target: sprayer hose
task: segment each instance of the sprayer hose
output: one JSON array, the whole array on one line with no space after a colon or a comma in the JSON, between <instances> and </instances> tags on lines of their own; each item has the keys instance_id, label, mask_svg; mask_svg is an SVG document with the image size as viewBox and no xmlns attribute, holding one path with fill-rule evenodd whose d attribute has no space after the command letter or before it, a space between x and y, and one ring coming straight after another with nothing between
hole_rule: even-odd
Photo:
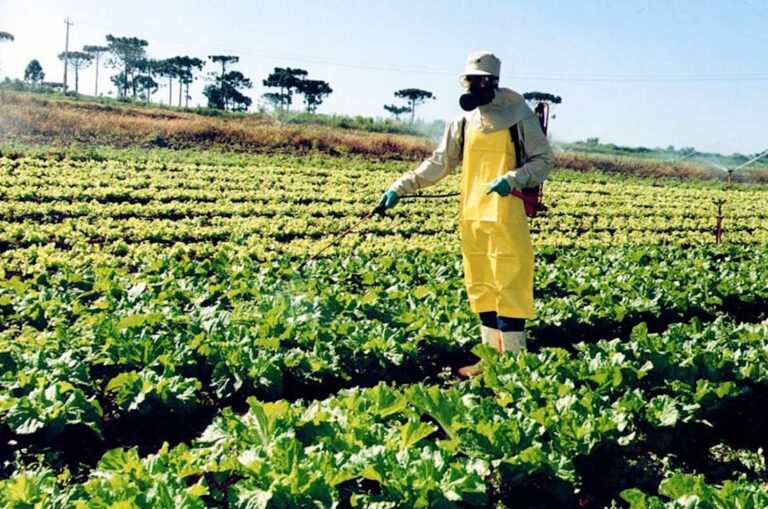
<instances>
[{"instance_id":1,"label":"sprayer hose","mask_svg":"<svg viewBox=\"0 0 768 509\"><path fill-rule=\"evenodd\" d=\"M449 193L445 194L418 194L403 196L402 199L417 198L443 198L459 196L461 193Z\"/></svg>"}]
</instances>

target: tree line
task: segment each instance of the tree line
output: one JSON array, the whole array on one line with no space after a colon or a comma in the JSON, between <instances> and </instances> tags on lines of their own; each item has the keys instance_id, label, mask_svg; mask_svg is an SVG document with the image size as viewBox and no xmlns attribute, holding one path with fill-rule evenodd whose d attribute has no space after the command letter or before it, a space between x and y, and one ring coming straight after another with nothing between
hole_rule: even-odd
<instances>
[{"instance_id":1,"label":"tree line","mask_svg":"<svg viewBox=\"0 0 768 509\"><path fill-rule=\"evenodd\" d=\"M188 107L190 98L189 87L199 76L207 62L218 68L206 74L207 83L203 90L209 107L234 111L247 111L253 100L242 92L253 87L252 81L232 66L240 61L236 55L209 55L206 60L189 56L177 56L161 59L150 58L147 54L148 41L137 37L120 37L108 34L105 45L86 45L79 51L64 51L57 56L74 74L74 92L80 93L79 73L95 63L94 95L98 96L98 72L102 66L118 71L109 78L116 90L118 98L127 98L151 102L162 84L168 88L168 104L174 104L174 86L177 105ZM276 91L263 94L262 98L277 109L291 108L295 94L301 95L306 112L315 112L325 98L333 92L330 84L322 80L310 79L307 70L277 67L263 81L263 85ZM45 74L38 60L32 59L24 71L24 82L36 84L45 84L55 88L64 88L63 83L45 82ZM13 34L0 31L0 42L14 41Z\"/></svg>"},{"instance_id":2,"label":"tree line","mask_svg":"<svg viewBox=\"0 0 768 509\"><path fill-rule=\"evenodd\" d=\"M148 41L137 37L119 37L109 34L106 38L106 45L86 45L79 51L64 51L57 56L74 74L74 92L79 93L80 88L79 75L81 71L95 64L94 96L98 96L99 72L102 66L118 71L109 78L117 91L117 98L129 98L151 102L162 84L168 88L168 104L174 104L174 85L177 92L176 105L188 107L190 98L189 85L199 78L206 61L196 57L178 56L162 59L152 59L147 56ZM274 108L280 110L290 109L297 95L302 96L304 109L308 112L314 112L333 91L329 83L322 80L310 79L306 70L288 67L284 68L276 67L263 81L263 86L275 90L262 94L262 99ZM202 89L210 108L245 112L252 104L252 99L242 92L253 87L252 81L232 67L239 62L239 57L234 55L209 55L206 60L220 69L208 73L206 77L208 84ZM395 95L406 100L407 106L384 105L385 109L399 119L402 114L411 112L411 123L415 120L416 106L435 96L430 92L413 88L396 91ZM45 81L45 74L38 60L32 59L24 71L24 82L36 84L45 84L55 88L62 88L63 84ZM6 32L0 32L0 42L14 40L13 36Z\"/></svg>"},{"instance_id":3,"label":"tree line","mask_svg":"<svg viewBox=\"0 0 768 509\"><path fill-rule=\"evenodd\" d=\"M64 51L57 56L75 74L75 93L79 93L79 72L95 63L96 75L93 95L98 96L99 70L102 64L118 72L109 78L117 91L118 98L130 98L151 102L162 84L167 82L169 105L174 103L174 83L176 88L178 106L189 107L189 87L199 76L206 64L206 60L188 56L178 56L162 59L154 59L147 56L148 41L135 37L118 37L108 33L105 45L86 45L79 51ZM333 91L328 82L309 78L305 69L276 67L261 83L273 91L262 94L262 99L276 110L287 110L292 106L295 94L302 96L305 110L313 113ZM240 61L236 55L208 55L207 60L218 69L207 73L203 94L207 99L208 107L234 111L247 111L253 100L242 92L253 87L252 81L232 67ZM394 92L395 97L405 100L405 105L385 104L383 108L398 120L402 115L410 113L410 122L414 123L416 107L435 97L431 92L416 88L406 88ZM537 115L543 123L548 116L548 107L562 102L560 97L541 92L524 93L526 101L537 106ZM44 82L45 74L38 60L34 59L27 65L24 75L24 82L49 85L59 89L63 84ZM13 34L0 31L0 42L14 41Z\"/></svg>"}]
</instances>

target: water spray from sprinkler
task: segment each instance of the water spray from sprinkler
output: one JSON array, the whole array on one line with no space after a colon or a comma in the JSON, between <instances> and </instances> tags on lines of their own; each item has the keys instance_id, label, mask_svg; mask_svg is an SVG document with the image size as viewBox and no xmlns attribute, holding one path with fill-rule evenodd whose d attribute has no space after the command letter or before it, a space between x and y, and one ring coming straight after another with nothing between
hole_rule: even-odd
<instances>
[{"instance_id":1,"label":"water spray from sprinkler","mask_svg":"<svg viewBox=\"0 0 768 509\"><path fill-rule=\"evenodd\" d=\"M728 168L722 165L715 163L711 163L705 162L705 164L724 172L727 174L727 180L730 184L732 174L737 171L767 156L768 156L768 150L765 150L751 159L740 165L733 168Z\"/></svg>"}]
</instances>

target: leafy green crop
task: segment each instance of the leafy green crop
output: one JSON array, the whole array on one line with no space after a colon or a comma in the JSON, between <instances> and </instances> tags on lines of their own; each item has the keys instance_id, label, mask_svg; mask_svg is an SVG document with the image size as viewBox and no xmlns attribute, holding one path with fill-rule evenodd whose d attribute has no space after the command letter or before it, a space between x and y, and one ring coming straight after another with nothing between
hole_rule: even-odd
<instances>
[{"instance_id":1,"label":"leafy green crop","mask_svg":"<svg viewBox=\"0 0 768 509\"><path fill-rule=\"evenodd\" d=\"M545 188L551 211L531 224L536 250L537 318L528 322L531 351L514 358L477 346L485 373L470 382L447 383L441 369L474 360L478 321L468 308L452 201L405 201L383 218L372 218L325 255L298 270L299 265L335 233L353 225L370 210L381 190L408 167L353 158L116 154L102 159L41 157L0 158L0 436L3 438L0 504L9 507L485 507L543 496L553 507L596 504L584 494L585 465L600 450L662 454L690 430L709 429L709 420L736 402L759 400L768 384L766 191L759 186L676 185L660 193L657 182L558 172ZM632 507L765 507L757 481L735 479L715 487L687 470L668 475L656 494L647 484L622 492ZM172 435L159 451L142 442L141 423L194 421L195 437ZM713 245L714 197L740 204L726 210L726 245ZM71 438L88 436L100 460L76 466ZM440 186L456 188L458 175ZM717 429L700 440L718 440Z\"/></svg>"}]
</instances>

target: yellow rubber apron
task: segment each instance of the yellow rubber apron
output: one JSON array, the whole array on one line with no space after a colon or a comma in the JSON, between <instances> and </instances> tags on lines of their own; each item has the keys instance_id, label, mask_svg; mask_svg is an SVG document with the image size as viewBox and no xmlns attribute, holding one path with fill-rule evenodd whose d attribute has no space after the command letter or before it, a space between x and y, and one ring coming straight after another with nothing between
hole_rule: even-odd
<instances>
[{"instance_id":1,"label":"yellow rubber apron","mask_svg":"<svg viewBox=\"0 0 768 509\"><path fill-rule=\"evenodd\" d=\"M533 252L528 224L522 200L510 195L502 198L498 193L486 194L489 185L497 178L516 166L515 150L508 129L484 134L467 123L465 134L459 221L462 244L464 275L472 311L476 313L494 311L501 316L529 319L534 317L533 289Z\"/></svg>"}]
</instances>

